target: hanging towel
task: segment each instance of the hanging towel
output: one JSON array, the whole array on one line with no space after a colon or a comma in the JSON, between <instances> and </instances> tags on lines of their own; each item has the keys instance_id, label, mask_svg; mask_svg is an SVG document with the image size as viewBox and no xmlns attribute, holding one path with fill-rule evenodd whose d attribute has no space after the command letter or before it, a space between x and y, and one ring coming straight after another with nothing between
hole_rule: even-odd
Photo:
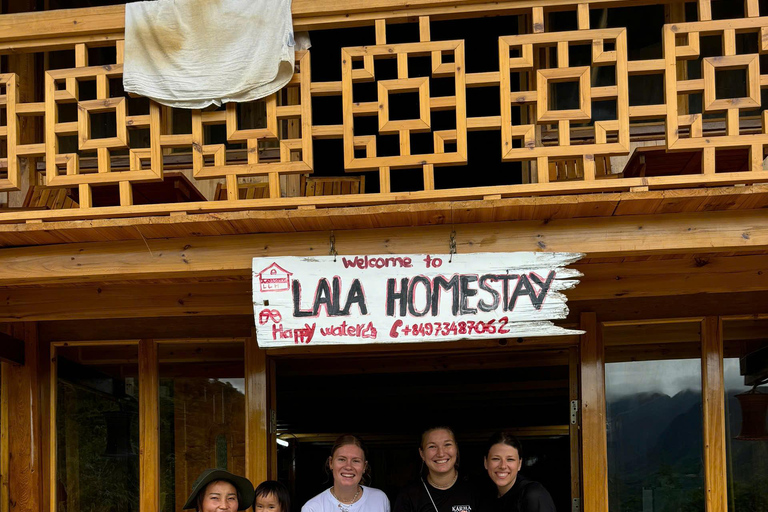
<instances>
[{"instance_id":1,"label":"hanging towel","mask_svg":"<svg viewBox=\"0 0 768 512\"><path fill-rule=\"evenodd\" d=\"M279 90L289 82L294 72L294 42L290 0L158 0L126 4L125 35L125 52L123 82L125 91L145 96L170 107L197 109L230 101L243 102L265 97Z\"/></svg>"}]
</instances>

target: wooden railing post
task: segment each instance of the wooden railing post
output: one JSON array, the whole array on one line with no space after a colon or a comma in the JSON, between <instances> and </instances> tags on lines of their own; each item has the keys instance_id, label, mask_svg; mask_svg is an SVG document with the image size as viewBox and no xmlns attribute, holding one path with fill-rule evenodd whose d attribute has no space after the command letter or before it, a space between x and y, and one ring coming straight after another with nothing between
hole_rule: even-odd
<instances>
[{"instance_id":1,"label":"wooden railing post","mask_svg":"<svg viewBox=\"0 0 768 512\"><path fill-rule=\"evenodd\" d=\"M727 465L725 441L725 411L722 325L719 317L711 316L705 318L702 324L702 376L704 457L706 496L706 512L727 512Z\"/></svg>"},{"instance_id":2,"label":"wooden railing post","mask_svg":"<svg viewBox=\"0 0 768 512\"><path fill-rule=\"evenodd\" d=\"M581 338L582 455L583 503L583 512L608 512L607 463L607 443L604 356L604 348L600 326L595 313L581 313L581 329L586 331Z\"/></svg>"}]
</instances>

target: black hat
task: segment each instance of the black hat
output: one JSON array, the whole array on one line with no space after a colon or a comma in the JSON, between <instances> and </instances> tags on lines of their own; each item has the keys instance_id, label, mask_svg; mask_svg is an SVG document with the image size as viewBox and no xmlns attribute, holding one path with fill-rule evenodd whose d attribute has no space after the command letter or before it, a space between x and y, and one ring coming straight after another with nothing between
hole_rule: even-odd
<instances>
[{"instance_id":1,"label":"black hat","mask_svg":"<svg viewBox=\"0 0 768 512\"><path fill-rule=\"evenodd\" d=\"M237 490L239 500L238 507L240 511L248 509L254 500L254 488L251 482L247 478L233 474L225 470L219 469L205 469L195 481L191 492L185 504L182 509L197 509L197 496L209 483L220 480L226 481L232 484Z\"/></svg>"}]
</instances>

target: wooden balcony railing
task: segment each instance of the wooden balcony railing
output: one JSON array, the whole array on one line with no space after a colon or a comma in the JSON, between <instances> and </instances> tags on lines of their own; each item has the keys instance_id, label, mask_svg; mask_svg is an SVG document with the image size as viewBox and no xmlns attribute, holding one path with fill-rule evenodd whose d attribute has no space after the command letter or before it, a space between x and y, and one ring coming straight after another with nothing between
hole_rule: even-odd
<instances>
[{"instance_id":1,"label":"wooden balcony railing","mask_svg":"<svg viewBox=\"0 0 768 512\"><path fill-rule=\"evenodd\" d=\"M760 17L758 0L746 0L736 9L712 9L727 2L662 3L618 1L514 0L490 2L446 0L380 0L361 2L294 0L295 30L313 29L314 48L296 54L296 73L286 89L249 105L228 104L217 110L182 112L122 92L124 6L0 15L0 53L43 54L36 84L34 66L15 69L12 62L0 76L0 192L41 188L53 201L39 199L33 207L0 209L0 222L238 210L372 204L758 183L768 181L764 163L768 124L762 92L767 87L768 17ZM137 184L168 182L171 171L197 190L192 194L168 196L146 192L136 201ZM656 29L634 19L623 26L611 15L649 6L663 8L665 19ZM475 20L496 16L495 29L462 31L455 19ZM658 101L649 104L633 99L649 87L648 75L658 78ZM662 153L693 155L651 170L645 162L660 162ZM322 177L323 187L307 186Z\"/></svg>"}]
</instances>

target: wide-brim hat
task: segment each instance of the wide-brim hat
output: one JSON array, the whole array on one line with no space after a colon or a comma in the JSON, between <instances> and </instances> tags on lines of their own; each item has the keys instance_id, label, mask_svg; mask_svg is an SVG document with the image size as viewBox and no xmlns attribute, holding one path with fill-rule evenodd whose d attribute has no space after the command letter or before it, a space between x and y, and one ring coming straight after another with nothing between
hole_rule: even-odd
<instances>
[{"instance_id":1,"label":"wide-brim hat","mask_svg":"<svg viewBox=\"0 0 768 512\"><path fill-rule=\"evenodd\" d=\"M203 491L208 484L212 482L221 480L229 482L236 488L239 497L238 510L240 511L248 509L252 504L254 500L254 488L252 483L247 478L233 474L225 470L219 469L206 469L198 477L193 484L192 490L185 504L182 509L196 509L197 505L197 497L199 493Z\"/></svg>"}]
</instances>

